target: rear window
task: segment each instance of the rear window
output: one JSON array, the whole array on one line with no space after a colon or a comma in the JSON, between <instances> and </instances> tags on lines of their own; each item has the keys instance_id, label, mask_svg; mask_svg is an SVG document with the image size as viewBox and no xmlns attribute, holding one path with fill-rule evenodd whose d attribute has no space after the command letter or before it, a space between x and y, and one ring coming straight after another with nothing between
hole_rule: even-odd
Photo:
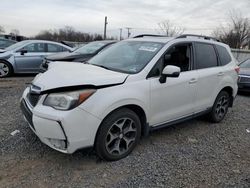
<instances>
[{"instance_id":1,"label":"rear window","mask_svg":"<svg viewBox=\"0 0 250 188\"><path fill-rule=\"evenodd\" d=\"M63 50L61 46L53 44L48 44L48 52L62 52Z\"/></svg>"},{"instance_id":2,"label":"rear window","mask_svg":"<svg viewBox=\"0 0 250 188\"><path fill-rule=\"evenodd\" d=\"M213 45L200 43L196 43L195 45L196 57L196 68L199 69L214 67L216 67L218 65L217 60L217 56L214 48Z\"/></svg>"},{"instance_id":3,"label":"rear window","mask_svg":"<svg viewBox=\"0 0 250 188\"><path fill-rule=\"evenodd\" d=\"M250 68L250 59L247 60L240 64L240 67L243 68Z\"/></svg>"},{"instance_id":4,"label":"rear window","mask_svg":"<svg viewBox=\"0 0 250 188\"><path fill-rule=\"evenodd\" d=\"M221 65L225 65L231 62L232 58L231 60L231 57L228 52L226 48L222 46L216 45L216 46L219 56L221 64Z\"/></svg>"}]
</instances>

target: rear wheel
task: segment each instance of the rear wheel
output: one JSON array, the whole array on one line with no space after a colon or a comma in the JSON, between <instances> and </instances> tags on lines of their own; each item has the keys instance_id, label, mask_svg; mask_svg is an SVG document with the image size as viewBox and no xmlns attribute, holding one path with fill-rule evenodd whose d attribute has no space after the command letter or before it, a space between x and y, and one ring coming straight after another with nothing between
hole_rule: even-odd
<instances>
[{"instance_id":1,"label":"rear wheel","mask_svg":"<svg viewBox=\"0 0 250 188\"><path fill-rule=\"evenodd\" d=\"M217 97L213 106L212 110L209 115L211 121L215 123L217 123L223 120L228 110L229 104L230 102L230 98L228 92L224 91L221 91Z\"/></svg>"},{"instance_id":2,"label":"rear wheel","mask_svg":"<svg viewBox=\"0 0 250 188\"><path fill-rule=\"evenodd\" d=\"M13 72L13 71L12 67L10 63L4 61L0 61L0 78L6 77L10 76Z\"/></svg>"},{"instance_id":3,"label":"rear wheel","mask_svg":"<svg viewBox=\"0 0 250 188\"><path fill-rule=\"evenodd\" d=\"M138 142L140 138L141 132L141 124L139 119L137 115L132 111L126 108L124 108L113 112L103 121L97 135L96 139L95 148L98 155L102 158L106 160L111 161L118 160L127 156L134 149Z\"/></svg>"}]
</instances>

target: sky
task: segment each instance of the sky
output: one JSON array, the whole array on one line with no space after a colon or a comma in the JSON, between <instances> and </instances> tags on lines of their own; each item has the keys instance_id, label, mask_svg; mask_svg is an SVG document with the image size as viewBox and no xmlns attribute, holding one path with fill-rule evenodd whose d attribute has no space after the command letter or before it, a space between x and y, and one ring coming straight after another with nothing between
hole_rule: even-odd
<instances>
[{"instance_id":1,"label":"sky","mask_svg":"<svg viewBox=\"0 0 250 188\"><path fill-rule=\"evenodd\" d=\"M4 27L7 34L14 29L18 29L21 35L30 36L34 36L42 30L57 29L67 26L71 26L76 30L84 32L103 34L104 22L104 17L108 16L107 35L119 37L119 28L122 28L123 37L127 37L127 32L126 27L131 27L131 36L143 33L161 34L158 24L166 20L170 20L175 26L185 28L185 33L202 34L210 35L215 28L222 25L226 25L231 12L241 13L242 16L250 18L250 0L161 0L0 0L0 26Z\"/></svg>"}]
</instances>

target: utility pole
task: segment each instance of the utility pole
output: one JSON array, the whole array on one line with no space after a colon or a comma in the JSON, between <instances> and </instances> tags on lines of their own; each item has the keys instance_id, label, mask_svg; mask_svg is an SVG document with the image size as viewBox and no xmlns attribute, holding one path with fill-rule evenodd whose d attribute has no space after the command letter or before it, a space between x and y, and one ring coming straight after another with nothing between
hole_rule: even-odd
<instances>
[{"instance_id":1,"label":"utility pole","mask_svg":"<svg viewBox=\"0 0 250 188\"><path fill-rule=\"evenodd\" d=\"M122 40L122 28L118 29L120 30L120 40Z\"/></svg>"},{"instance_id":2,"label":"utility pole","mask_svg":"<svg viewBox=\"0 0 250 188\"><path fill-rule=\"evenodd\" d=\"M105 16L104 30L104 41L106 38L106 34L108 21L107 23L107 16Z\"/></svg>"},{"instance_id":3,"label":"utility pole","mask_svg":"<svg viewBox=\"0 0 250 188\"><path fill-rule=\"evenodd\" d=\"M128 32L128 38L129 38L131 34L130 31L132 28L126 27L126 28Z\"/></svg>"}]
</instances>

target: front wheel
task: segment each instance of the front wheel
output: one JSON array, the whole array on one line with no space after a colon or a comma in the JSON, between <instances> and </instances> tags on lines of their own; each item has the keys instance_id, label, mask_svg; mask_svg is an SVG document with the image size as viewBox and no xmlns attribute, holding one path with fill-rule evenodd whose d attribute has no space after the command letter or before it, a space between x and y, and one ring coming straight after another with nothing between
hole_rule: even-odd
<instances>
[{"instance_id":1,"label":"front wheel","mask_svg":"<svg viewBox=\"0 0 250 188\"><path fill-rule=\"evenodd\" d=\"M141 132L141 125L140 120L136 114L132 111L126 108L124 108L115 111L109 115L103 122L97 134L95 146L96 151L99 156L103 159L110 161L118 160L127 156L134 149L138 142L140 138Z\"/></svg>"},{"instance_id":2,"label":"front wheel","mask_svg":"<svg viewBox=\"0 0 250 188\"><path fill-rule=\"evenodd\" d=\"M8 63L4 61L0 61L0 78L7 77L11 75L13 71L12 66Z\"/></svg>"},{"instance_id":3,"label":"front wheel","mask_svg":"<svg viewBox=\"0 0 250 188\"><path fill-rule=\"evenodd\" d=\"M221 91L218 95L212 108L212 110L209 115L211 121L215 123L218 123L223 120L228 110L229 106L230 98L228 92L224 91Z\"/></svg>"}]
</instances>

